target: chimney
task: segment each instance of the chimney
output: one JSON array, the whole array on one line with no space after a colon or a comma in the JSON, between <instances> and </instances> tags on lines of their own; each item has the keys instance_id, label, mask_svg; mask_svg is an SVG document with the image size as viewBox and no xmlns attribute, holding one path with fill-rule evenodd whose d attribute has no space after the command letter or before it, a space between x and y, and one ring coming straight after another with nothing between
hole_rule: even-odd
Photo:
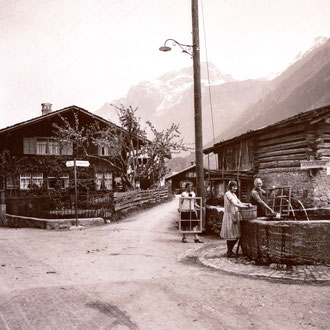
<instances>
[{"instance_id":1,"label":"chimney","mask_svg":"<svg viewBox=\"0 0 330 330\"><path fill-rule=\"evenodd\" d=\"M52 104L50 103L43 103L41 104L42 108L42 115L46 115L50 113L52 110Z\"/></svg>"}]
</instances>

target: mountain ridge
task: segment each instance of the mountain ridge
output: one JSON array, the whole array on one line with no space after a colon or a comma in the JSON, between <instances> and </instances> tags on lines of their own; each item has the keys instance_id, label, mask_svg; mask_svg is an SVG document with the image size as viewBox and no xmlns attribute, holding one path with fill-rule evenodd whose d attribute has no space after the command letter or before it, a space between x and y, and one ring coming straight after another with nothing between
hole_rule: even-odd
<instances>
[{"instance_id":1,"label":"mountain ridge","mask_svg":"<svg viewBox=\"0 0 330 330\"><path fill-rule=\"evenodd\" d=\"M330 103L330 39L320 37L315 39L315 44L304 53L298 54L295 61L273 79L251 79L240 81L236 80L229 75L223 73L211 63L208 65L210 73L210 82L208 79L205 62L201 64L201 80L203 120L203 147L209 147L223 139L228 139L243 133L250 129L255 129L266 126L301 112L326 105ZM116 120L116 110L110 104L139 107L137 114L143 122L150 120L158 130L163 130L170 126L172 122L180 124L180 130L185 141L190 145L194 146L194 139L193 70L191 66L177 71L167 72L154 81L144 81L139 84L132 86L125 97L107 103L95 113L112 121ZM209 99L209 90L211 91L212 105L211 109ZM214 136L212 130L212 119L215 127Z\"/></svg>"}]
</instances>

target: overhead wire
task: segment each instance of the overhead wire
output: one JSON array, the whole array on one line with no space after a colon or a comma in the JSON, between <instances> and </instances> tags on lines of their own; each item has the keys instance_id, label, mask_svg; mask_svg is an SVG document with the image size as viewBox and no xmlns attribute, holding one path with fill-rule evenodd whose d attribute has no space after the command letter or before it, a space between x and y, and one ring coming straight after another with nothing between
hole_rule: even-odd
<instances>
[{"instance_id":1,"label":"overhead wire","mask_svg":"<svg viewBox=\"0 0 330 330\"><path fill-rule=\"evenodd\" d=\"M210 84L209 65L208 60L207 43L206 36L206 32L204 16L204 11L203 0L201 0L202 18L203 25L204 43L205 47L206 65L207 71L209 99L211 115L212 128L213 140L213 144L215 144L215 134L214 123L213 106L211 89ZM214 156L216 166L217 168L217 159L215 153Z\"/></svg>"}]
</instances>

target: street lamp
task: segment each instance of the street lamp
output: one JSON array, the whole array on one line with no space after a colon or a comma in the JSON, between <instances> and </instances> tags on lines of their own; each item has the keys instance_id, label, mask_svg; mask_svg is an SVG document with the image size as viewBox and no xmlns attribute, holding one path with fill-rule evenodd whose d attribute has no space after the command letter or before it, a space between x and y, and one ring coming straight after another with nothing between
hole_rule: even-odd
<instances>
[{"instance_id":1,"label":"street lamp","mask_svg":"<svg viewBox=\"0 0 330 330\"><path fill-rule=\"evenodd\" d=\"M203 155L202 123L201 89L200 59L199 33L198 10L198 0L191 0L192 16L192 27L193 45L182 44L173 39L167 39L164 44L159 50L166 52L172 49L165 44L169 41L173 41L174 45L177 44L182 50L182 52L189 54L193 59L194 88L194 113L195 135L195 146L196 168L196 191L197 197L202 197L203 204L205 203L204 196L205 196L204 187L204 178Z\"/></svg>"},{"instance_id":2,"label":"street lamp","mask_svg":"<svg viewBox=\"0 0 330 330\"><path fill-rule=\"evenodd\" d=\"M168 41L172 41L173 42L173 46L177 45L181 48L183 53L186 53L192 57L193 57L191 50L193 47L193 45L189 45L180 43L173 39L168 39L164 42L164 46L161 46L159 49L159 50L164 52L171 51L171 47L169 47L166 45Z\"/></svg>"}]
</instances>

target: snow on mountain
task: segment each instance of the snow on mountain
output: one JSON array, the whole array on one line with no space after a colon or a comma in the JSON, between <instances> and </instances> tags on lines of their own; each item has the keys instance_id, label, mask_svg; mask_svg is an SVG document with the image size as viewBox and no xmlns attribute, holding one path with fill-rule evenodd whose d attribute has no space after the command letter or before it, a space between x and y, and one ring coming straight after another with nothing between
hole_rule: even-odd
<instances>
[{"instance_id":1,"label":"snow on mountain","mask_svg":"<svg viewBox=\"0 0 330 330\"><path fill-rule=\"evenodd\" d=\"M193 67L188 67L180 70L166 73L161 76L157 79L150 81L144 81L137 85L130 88L126 97L107 103L95 113L116 123L116 109L110 104L138 107L137 115L140 117L142 122L149 120L154 124L157 129L162 130L168 128L172 123L176 123L180 125L180 130L186 142L190 143L194 143L194 124ZM213 139L213 133L211 128L212 118L216 124L216 130L221 130L230 125L235 115L239 115L240 110L256 101L269 83L265 81L250 80L246 81L235 81L229 74L224 74L213 64L208 65L209 75L207 72L207 67L206 63L201 63L201 80L202 98L204 139L206 142ZM209 94L210 90L212 95L213 115L210 108L209 99Z\"/></svg>"}]
</instances>

